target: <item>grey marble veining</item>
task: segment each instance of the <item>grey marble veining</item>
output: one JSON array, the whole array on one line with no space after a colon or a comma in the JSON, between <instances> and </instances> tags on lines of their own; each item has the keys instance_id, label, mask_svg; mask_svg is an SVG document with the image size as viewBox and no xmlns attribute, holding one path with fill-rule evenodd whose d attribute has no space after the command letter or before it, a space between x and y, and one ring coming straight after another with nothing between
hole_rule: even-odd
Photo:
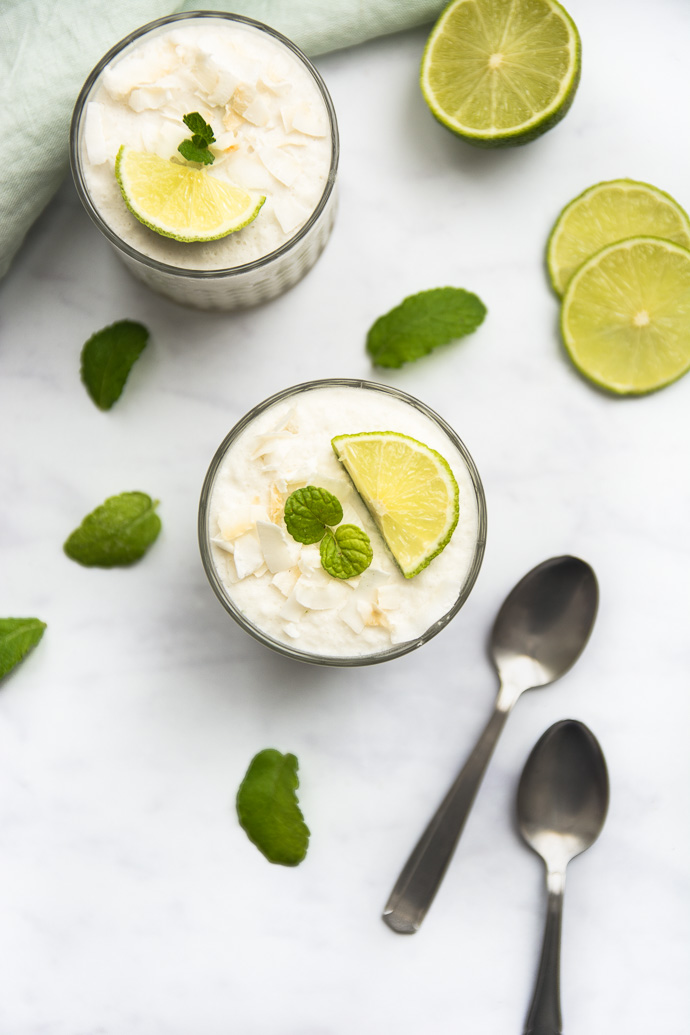
<instances>
[{"instance_id":1,"label":"grey marble veining","mask_svg":"<svg viewBox=\"0 0 690 1035\"><path fill-rule=\"evenodd\" d=\"M650 7L641 0L570 0L583 40L583 79L572 111L554 131L525 148L497 154L471 150L433 121L418 93L417 71L425 33L419 30L318 59L339 115L342 144L340 210L333 237L313 271L287 295L261 308L233 315L199 314L159 299L129 277L83 212L69 183L44 213L0 288L0 615L39 615L50 625L40 646L0 687L0 1032L4 1035L358 1035L521 1031L538 957L543 898L540 862L522 844L512 824L516 781L533 743L552 722L569 716L586 722L599 738L611 770L611 810L599 843L570 869L564 921L563 1010L567 1035L679 1033L688 1027L688 631L689 378L643 399L612 399L588 386L571 367L558 340L557 307L543 272L543 249L555 215L572 196L596 181L623 175L657 184L690 206L690 153L678 123L687 88L688 10L672 0ZM441 413L464 439L483 477L489 512L488 549L476 588L451 626L421 650L389 664L359 671L324 670L287 662L244 635L220 609L203 575L196 542L196 508L203 475L220 440L249 406L291 383L326 376L371 377L411 391ZM601 606L593 637L577 666L555 687L525 696L507 725L451 869L419 936L395 937L378 918L399 868L489 714L497 684L484 648L496 610L515 581L541 559L568 551L587 559L600 577ZM374 319L411 292L444 284L476 290L490 311L478 333L398 372L374 371L364 353L364 336ZM301 803L313 836L306 862L294 871L268 865L235 822L234 795L251 756L266 745L296 752L300 759ZM83 570L62 554L64 537L107 495L139 488L159 498L164 532L144 560L130 570ZM125 316L145 322L152 339L112 412L96 411L79 380L79 350L93 331Z\"/></svg>"}]
</instances>

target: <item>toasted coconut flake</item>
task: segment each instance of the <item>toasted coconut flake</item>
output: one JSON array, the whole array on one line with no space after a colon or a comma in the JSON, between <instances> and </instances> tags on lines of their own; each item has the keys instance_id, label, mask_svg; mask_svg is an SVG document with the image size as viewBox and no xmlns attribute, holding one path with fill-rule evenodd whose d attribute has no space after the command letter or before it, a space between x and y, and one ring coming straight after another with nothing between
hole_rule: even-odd
<instances>
[{"instance_id":1,"label":"toasted coconut flake","mask_svg":"<svg viewBox=\"0 0 690 1035\"><path fill-rule=\"evenodd\" d=\"M400 594L398 588L393 585L381 585L377 591L377 601L378 607L384 610L397 610L400 606Z\"/></svg>"},{"instance_id":2,"label":"toasted coconut flake","mask_svg":"<svg viewBox=\"0 0 690 1035\"><path fill-rule=\"evenodd\" d=\"M240 580L255 572L265 561L257 538L254 533L249 532L236 539L234 545L234 559L238 576Z\"/></svg>"},{"instance_id":3,"label":"toasted coconut flake","mask_svg":"<svg viewBox=\"0 0 690 1035\"><path fill-rule=\"evenodd\" d=\"M268 568L274 574L291 568L297 563L300 552L300 544L288 538L280 527L270 522L258 521L256 527L263 557Z\"/></svg>"},{"instance_id":4,"label":"toasted coconut flake","mask_svg":"<svg viewBox=\"0 0 690 1035\"><path fill-rule=\"evenodd\" d=\"M227 540L221 536L216 536L211 538L211 542L220 549L230 554L234 554L234 542Z\"/></svg>"},{"instance_id":5,"label":"toasted coconut flake","mask_svg":"<svg viewBox=\"0 0 690 1035\"><path fill-rule=\"evenodd\" d=\"M281 592L284 597L289 597L292 592L299 577L299 572L294 568L276 573L270 582Z\"/></svg>"},{"instance_id":6,"label":"toasted coconut flake","mask_svg":"<svg viewBox=\"0 0 690 1035\"><path fill-rule=\"evenodd\" d=\"M259 157L269 173L286 186L291 186L299 174L300 168L299 163L291 156L279 148L266 145L257 150Z\"/></svg>"}]
</instances>

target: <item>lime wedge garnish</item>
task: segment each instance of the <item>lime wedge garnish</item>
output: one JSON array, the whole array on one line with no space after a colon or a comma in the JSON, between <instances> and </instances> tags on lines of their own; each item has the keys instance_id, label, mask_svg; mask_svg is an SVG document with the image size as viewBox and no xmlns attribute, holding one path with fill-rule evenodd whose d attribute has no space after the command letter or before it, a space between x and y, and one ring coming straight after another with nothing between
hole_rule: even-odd
<instances>
[{"instance_id":1,"label":"lime wedge garnish","mask_svg":"<svg viewBox=\"0 0 690 1035\"><path fill-rule=\"evenodd\" d=\"M334 451L345 468L405 577L412 578L446 547L457 524L459 512L459 493L457 483L447 462L439 453L411 437L391 431L339 435L332 439Z\"/></svg>"},{"instance_id":2,"label":"lime wedge garnish","mask_svg":"<svg viewBox=\"0 0 690 1035\"><path fill-rule=\"evenodd\" d=\"M421 87L424 97L436 118L451 130L477 146L493 147L523 144L547 131L565 115L574 97L580 74L580 44L578 32L571 18L557 0L452 0L435 25L427 43L421 65Z\"/></svg>"},{"instance_id":3,"label":"lime wedge garnish","mask_svg":"<svg viewBox=\"0 0 690 1035\"><path fill-rule=\"evenodd\" d=\"M159 234L184 242L202 242L216 240L243 228L254 220L265 200L219 179L204 170L166 160L152 153L137 151L123 145L117 155L115 171L125 203L136 218Z\"/></svg>"},{"instance_id":4,"label":"lime wedge garnish","mask_svg":"<svg viewBox=\"0 0 690 1035\"><path fill-rule=\"evenodd\" d=\"M690 219L673 198L656 187L629 179L619 179L594 185L570 202L560 214L551 233L547 248L547 265L552 285L558 294L562 295L573 273L589 258L607 245L635 236L646 235L667 239L685 247L690 247Z\"/></svg>"},{"instance_id":5,"label":"lime wedge garnish","mask_svg":"<svg viewBox=\"0 0 690 1035\"><path fill-rule=\"evenodd\" d=\"M662 387L682 376L690 367L690 251L671 242L653 237L635 237L606 247L585 262L570 280L562 304L561 326L565 346L573 362L586 377L603 387L617 394L643 394Z\"/></svg>"}]
</instances>

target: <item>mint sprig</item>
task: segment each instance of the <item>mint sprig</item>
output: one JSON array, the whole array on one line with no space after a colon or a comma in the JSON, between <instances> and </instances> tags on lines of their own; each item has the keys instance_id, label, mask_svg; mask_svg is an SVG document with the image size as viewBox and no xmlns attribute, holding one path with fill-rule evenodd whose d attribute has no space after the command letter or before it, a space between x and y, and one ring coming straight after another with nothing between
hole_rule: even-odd
<instances>
[{"instance_id":1,"label":"mint sprig","mask_svg":"<svg viewBox=\"0 0 690 1035\"><path fill-rule=\"evenodd\" d=\"M286 500L284 515L287 530L296 541L305 544L321 543L320 554L322 567L332 576L341 579L348 579L360 574L369 566L373 558L373 552L369 538L366 532L351 524L342 525L334 530L331 526L339 525L343 517L343 510L339 500L333 494L322 488L310 485L295 491Z\"/></svg>"},{"instance_id":2,"label":"mint sprig","mask_svg":"<svg viewBox=\"0 0 690 1035\"><path fill-rule=\"evenodd\" d=\"M41 639L46 628L46 624L37 618L7 618L0 620L0 680L9 673Z\"/></svg>"},{"instance_id":3,"label":"mint sprig","mask_svg":"<svg viewBox=\"0 0 690 1035\"><path fill-rule=\"evenodd\" d=\"M104 503L84 518L80 526L69 536L64 545L64 551L69 557L84 566L106 568L131 565L143 556L158 536L161 529L161 520L155 512L157 504L147 494L140 492L126 492L106 499Z\"/></svg>"},{"instance_id":4,"label":"mint sprig","mask_svg":"<svg viewBox=\"0 0 690 1035\"><path fill-rule=\"evenodd\" d=\"M327 526L339 524L343 517L342 507L338 499L325 489L313 486L307 486L292 493L286 500L284 514L287 530L296 541L305 544L312 544L318 542L323 538Z\"/></svg>"},{"instance_id":5,"label":"mint sprig","mask_svg":"<svg viewBox=\"0 0 690 1035\"><path fill-rule=\"evenodd\" d=\"M357 576L369 567L373 558L373 552L368 535L361 529L352 524L344 524L333 530L329 528L320 543L320 555L323 568L334 577L341 579L347 579Z\"/></svg>"},{"instance_id":6,"label":"mint sprig","mask_svg":"<svg viewBox=\"0 0 690 1035\"><path fill-rule=\"evenodd\" d=\"M478 296L461 288L444 287L420 292L404 299L402 303L375 321L367 334L366 349L374 364L383 367L396 368L426 355L438 346L460 338L474 331L482 323L487 311Z\"/></svg>"},{"instance_id":7,"label":"mint sprig","mask_svg":"<svg viewBox=\"0 0 690 1035\"><path fill-rule=\"evenodd\" d=\"M216 139L211 127L197 111L183 115L183 121L193 134L191 138L183 141L178 147L178 151L189 161L210 165L214 162L215 157L209 149L210 144L214 143Z\"/></svg>"},{"instance_id":8,"label":"mint sprig","mask_svg":"<svg viewBox=\"0 0 690 1035\"><path fill-rule=\"evenodd\" d=\"M308 846L310 833L298 804L296 793L299 786L297 757L293 754L283 754L275 749L264 749L253 758L238 791L236 803L239 822L249 838L270 862L287 866L296 866L304 859Z\"/></svg>"},{"instance_id":9,"label":"mint sprig","mask_svg":"<svg viewBox=\"0 0 690 1035\"><path fill-rule=\"evenodd\" d=\"M121 320L97 332L89 338L83 347L81 355L81 379L94 403L102 410L109 410L120 397L132 367L141 354L148 341L149 335L147 328L140 323L129 320Z\"/></svg>"}]
</instances>

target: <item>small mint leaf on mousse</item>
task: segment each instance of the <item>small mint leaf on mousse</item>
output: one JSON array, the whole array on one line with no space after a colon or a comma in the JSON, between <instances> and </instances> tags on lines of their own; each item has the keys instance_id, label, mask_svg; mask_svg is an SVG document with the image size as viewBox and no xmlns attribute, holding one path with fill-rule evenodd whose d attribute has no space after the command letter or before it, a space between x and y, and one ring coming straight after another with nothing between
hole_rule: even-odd
<instances>
[{"instance_id":1,"label":"small mint leaf on mousse","mask_svg":"<svg viewBox=\"0 0 690 1035\"><path fill-rule=\"evenodd\" d=\"M483 321L487 311L478 296L461 288L444 287L420 292L404 299L402 303L375 321L367 334L366 349L374 364L383 367L396 368L426 355L439 345L446 344L473 332Z\"/></svg>"},{"instance_id":2,"label":"small mint leaf on mousse","mask_svg":"<svg viewBox=\"0 0 690 1035\"><path fill-rule=\"evenodd\" d=\"M329 529L320 544L320 553L322 566L333 578L348 579L357 576L369 567L373 558L373 552L370 540L366 532L352 524L344 524L333 530Z\"/></svg>"},{"instance_id":3,"label":"small mint leaf on mousse","mask_svg":"<svg viewBox=\"0 0 690 1035\"><path fill-rule=\"evenodd\" d=\"M339 524L343 517L342 506L337 498L325 489L310 485L295 491L286 500L284 516L287 530L296 541L306 545L318 542L323 538L327 526Z\"/></svg>"},{"instance_id":4,"label":"small mint leaf on mousse","mask_svg":"<svg viewBox=\"0 0 690 1035\"><path fill-rule=\"evenodd\" d=\"M84 345L81 354L81 379L94 403L102 410L109 410L120 397L132 367L141 354L148 341L149 331L140 323L128 320L121 320L95 333Z\"/></svg>"},{"instance_id":5,"label":"small mint leaf on mousse","mask_svg":"<svg viewBox=\"0 0 690 1035\"><path fill-rule=\"evenodd\" d=\"M64 551L70 558L83 565L106 568L131 565L143 556L158 536L161 529L161 520L155 512L156 503L147 494L140 492L126 492L116 496L111 497L84 518L81 524L68 538L64 545Z\"/></svg>"},{"instance_id":6,"label":"small mint leaf on mousse","mask_svg":"<svg viewBox=\"0 0 690 1035\"><path fill-rule=\"evenodd\" d=\"M215 157L209 149L210 144L214 143L216 139L211 127L197 111L183 115L183 122L192 132L192 137L182 142L178 147L178 151L189 161L210 165L214 162Z\"/></svg>"},{"instance_id":7,"label":"small mint leaf on mousse","mask_svg":"<svg viewBox=\"0 0 690 1035\"><path fill-rule=\"evenodd\" d=\"M310 833L298 804L296 793L299 786L298 761L295 755L289 753L284 755L276 749L264 749L253 758L238 791L236 804L239 821L250 840L264 855L272 863L288 866L296 866L306 857Z\"/></svg>"},{"instance_id":8,"label":"small mint leaf on mousse","mask_svg":"<svg viewBox=\"0 0 690 1035\"><path fill-rule=\"evenodd\" d=\"M0 620L0 680L9 673L41 639L46 628L46 624L37 618L7 618Z\"/></svg>"}]
</instances>

